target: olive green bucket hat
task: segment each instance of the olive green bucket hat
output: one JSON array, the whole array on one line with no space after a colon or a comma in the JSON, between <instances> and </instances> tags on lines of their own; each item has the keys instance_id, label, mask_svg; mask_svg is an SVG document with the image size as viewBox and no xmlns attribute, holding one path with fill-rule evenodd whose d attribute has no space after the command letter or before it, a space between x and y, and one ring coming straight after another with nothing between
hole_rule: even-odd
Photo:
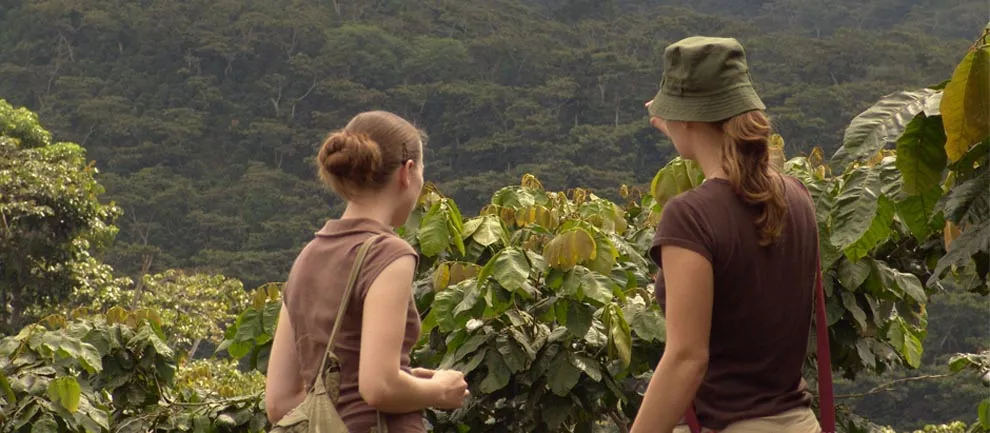
<instances>
[{"instance_id":1,"label":"olive green bucket hat","mask_svg":"<svg viewBox=\"0 0 990 433\"><path fill-rule=\"evenodd\" d=\"M659 117L666 120L708 122L718 122L749 111L767 109L754 89L742 45L736 39L695 36L683 39L668 46L664 53L664 71L659 91L650 105L648 110L651 117Z\"/></svg>"}]
</instances>

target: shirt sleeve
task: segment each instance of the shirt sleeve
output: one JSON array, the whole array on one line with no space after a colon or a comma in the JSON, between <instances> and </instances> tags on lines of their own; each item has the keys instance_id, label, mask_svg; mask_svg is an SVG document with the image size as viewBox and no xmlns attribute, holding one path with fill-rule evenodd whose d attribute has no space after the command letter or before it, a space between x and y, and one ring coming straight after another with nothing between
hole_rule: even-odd
<instances>
[{"instance_id":1,"label":"shirt sleeve","mask_svg":"<svg viewBox=\"0 0 990 433\"><path fill-rule=\"evenodd\" d=\"M364 265L360 272L358 279L358 286L354 288L358 292L357 296L363 302L368 291L371 285L384 269L400 258L408 255L413 257L418 263L419 257L416 251L404 240L396 236L387 235L378 240L369 250L365 259Z\"/></svg>"},{"instance_id":2,"label":"shirt sleeve","mask_svg":"<svg viewBox=\"0 0 990 433\"><path fill-rule=\"evenodd\" d=\"M696 207L684 196L679 196L669 201L663 208L660 221L649 253L650 257L658 266L662 267L661 247L666 245L680 247L696 252L710 262L713 262L715 249L714 237L707 221Z\"/></svg>"}]
</instances>

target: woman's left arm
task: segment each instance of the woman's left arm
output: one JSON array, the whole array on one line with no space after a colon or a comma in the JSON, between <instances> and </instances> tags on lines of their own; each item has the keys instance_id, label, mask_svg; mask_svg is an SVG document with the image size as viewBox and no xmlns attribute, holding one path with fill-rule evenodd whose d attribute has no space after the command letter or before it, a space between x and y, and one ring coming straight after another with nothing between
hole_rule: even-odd
<instances>
[{"instance_id":1,"label":"woman's left arm","mask_svg":"<svg viewBox=\"0 0 990 433\"><path fill-rule=\"evenodd\" d=\"M299 370L299 362L293 337L294 333L291 321L286 307L283 303L280 311L270 356L266 378L266 395L265 399L267 416L270 422L274 424L293 408L304 400L306 392Z\"/></svg>"},{"instance_id":2,"label":"woman's left arm","mask_svg":"<svg viewBox=\"0 0 990 433\"><path fill-rule=\"evenodd\" d=\"M648 386L643 402L629 433L671 433L691 403L708 367L714 281L712 264L707 258L692 250L672 245L663 245L661 249L662 266L666 289L666 322L667 340L665 350Z\"/></svg>"}]
</instances>

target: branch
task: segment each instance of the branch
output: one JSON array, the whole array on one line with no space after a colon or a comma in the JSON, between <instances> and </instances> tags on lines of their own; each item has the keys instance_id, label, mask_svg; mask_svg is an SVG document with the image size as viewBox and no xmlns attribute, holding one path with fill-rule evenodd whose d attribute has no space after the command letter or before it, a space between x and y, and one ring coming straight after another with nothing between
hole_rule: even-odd
<instances>
[{"instance_id":1,"label":"branch","mask_svg":"<svg viewBox=\"0 0 990 433\"><path fill-rule=\"evenodd\" d=\"M904 378L895 380L881 384L864 393L846 394L833 396L836 399L841 399L860 398L879 393L896 384L918 381L925 380L947 378L957 374L963 370L943 374L927 375Z\"/></svg>"}]
</instances>

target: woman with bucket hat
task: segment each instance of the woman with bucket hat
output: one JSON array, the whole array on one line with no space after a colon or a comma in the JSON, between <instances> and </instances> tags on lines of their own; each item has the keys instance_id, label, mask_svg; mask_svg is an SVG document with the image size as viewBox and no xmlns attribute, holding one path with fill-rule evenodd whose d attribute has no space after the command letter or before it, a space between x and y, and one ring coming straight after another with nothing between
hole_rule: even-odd
<instances>
[{"instance_id":1,"label":"woman with bucket hat","mask_svg":"<svg viewBox=\"0 0 990 433\"><path fill-rule=\"evenodd\" d=\"M673 198L665 205L649 256L661 267L656 279L656 297L666 316L667 346L652 378L631 431L635 433L706 432L739 433L813 433L834 431L827 332L821 332L825 345L819 344L823 417L820 425L811 408L812 396L801 374L814 310L820 331L824 325L821 293L817 227L813 204L807 189L796 179L779 173L770 163L768 144L772 130L762 101L754 89L743 48L734 38L688 37L665 48L664 71L659 93L647 105L651 124L667 136L682 157L698 162L707 180L699 187Z\"/></svg>"}]
</instances>

